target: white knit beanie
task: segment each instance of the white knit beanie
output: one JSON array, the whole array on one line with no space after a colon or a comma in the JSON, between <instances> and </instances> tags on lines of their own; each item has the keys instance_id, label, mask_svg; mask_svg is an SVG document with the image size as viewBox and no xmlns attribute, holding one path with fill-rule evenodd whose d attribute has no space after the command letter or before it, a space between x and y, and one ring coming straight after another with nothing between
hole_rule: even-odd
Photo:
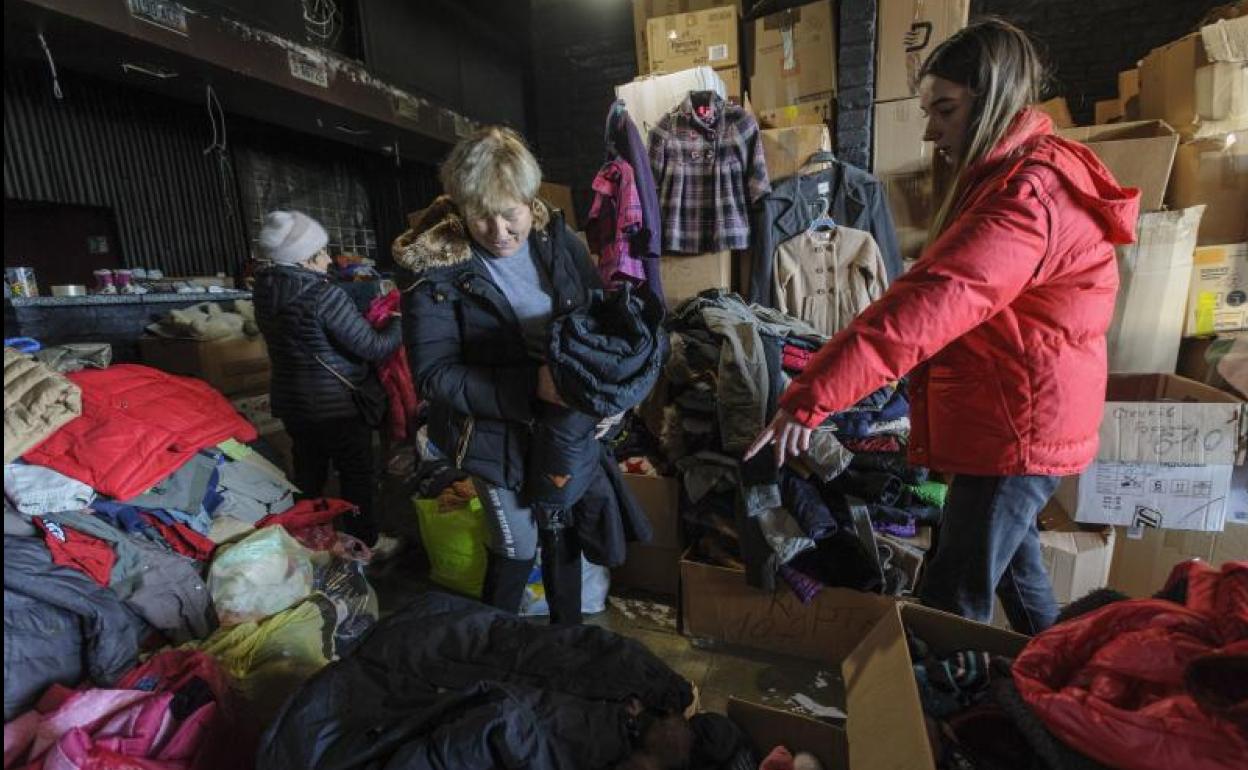
<instances>
[{"instance_id":1,"label":"white knit beanie","mask_svg":"<svg viewBox=\"0 0 1248 770\"><path fill-rule=\"evenodd\" d=\"M276 264L295 265L303 262L312 257L328 244L328 236L324 228L312 218L298 211L274 211L267 214L258 238L259 245L265 255Z\"/></svg>"}]
</instances>

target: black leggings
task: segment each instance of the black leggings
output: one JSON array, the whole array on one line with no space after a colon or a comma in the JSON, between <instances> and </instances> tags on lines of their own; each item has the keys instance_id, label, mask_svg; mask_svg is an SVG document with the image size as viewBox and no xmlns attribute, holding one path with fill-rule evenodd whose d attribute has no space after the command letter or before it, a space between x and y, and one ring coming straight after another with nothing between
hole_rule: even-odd
<instances>
[{"instance_id":1,"label":"black leggings","mask_svg":"<svg viewBox=\"0 0 1248 770\"><path fill-rule=\"evenodd\" d=\"M372 546L380 533L373 513L376 479L372 429L357 419L336 419L314 422L283 421L292 441L294 480L304 497L321 497L327 480L331 461L339 476L342 498L359 507L359 514L341 520L341 529Z\"/></svg>"}]
</instances>

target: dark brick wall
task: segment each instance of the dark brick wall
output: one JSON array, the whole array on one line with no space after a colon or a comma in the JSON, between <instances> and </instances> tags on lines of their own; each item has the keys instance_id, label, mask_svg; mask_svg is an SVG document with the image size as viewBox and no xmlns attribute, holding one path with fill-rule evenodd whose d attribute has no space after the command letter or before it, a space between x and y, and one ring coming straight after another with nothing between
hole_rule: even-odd
<instances>
[{"instance_id":1,"label":"dark brick wall","mask_svg":"<svg viewBox=\"0 0 1248 770\"><path fill-rule=\"evenodd\" d=\"M604 160L604 127L607 110L614 99L614 86L632 80L636 74L631 0L534 0L532 7L534 95L529 138L542 165L546 180L572 185L578 222L584 222L591 199L589 185Z\"/></svg>"},{"instance_id":2,"label":"dark brick wall","mask_svg":"<svg viewBox=\"0 0 1248 770\"><path fill-rule=\"evenodd\" d=\"M1225 4L1225 0L972 0L971 15L993 14L1010 20L1029 32L1041 46L1053 70L1054 80L1052 95L1066 98L1076 122L1089 124L1093 118L1095 101L1115 97L1117 90L1117 73L1132 67L1152 49L1195 30L1201 19L1210 9Z\"/></svg>"}]
</instances>

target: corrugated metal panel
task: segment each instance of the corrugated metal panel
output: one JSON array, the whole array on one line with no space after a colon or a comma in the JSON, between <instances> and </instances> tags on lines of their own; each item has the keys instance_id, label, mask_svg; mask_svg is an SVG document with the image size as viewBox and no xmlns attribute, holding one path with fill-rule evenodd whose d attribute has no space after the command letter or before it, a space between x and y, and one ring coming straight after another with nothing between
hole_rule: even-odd
<instances>
[{"instance_id":1,"label":"corrugated metal panel","mask_svg":"<svg viewBox=\"0 0 1248 770\"><path fill-rule=\"evenodd\" d=\"M206 112L168 98L61 71L64 100L53 99L46 70L6 62L4 81L4 188L6 198L109 207L115 212L123 258L128 266L158 267L171 275L236 273L247 253L246 239L233 190L234 177L222 178L215 155L202 153L212 136Z\"/></svg>"}]
</instances>

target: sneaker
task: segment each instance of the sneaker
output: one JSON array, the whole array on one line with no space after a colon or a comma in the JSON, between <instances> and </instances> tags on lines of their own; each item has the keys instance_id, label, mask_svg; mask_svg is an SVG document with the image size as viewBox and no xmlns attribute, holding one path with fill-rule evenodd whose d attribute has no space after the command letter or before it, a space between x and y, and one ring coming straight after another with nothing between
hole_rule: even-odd
<instances>
[{"instance_id":1,"label":"sneaker","mask_svg":"<svg viewBox=\"0 0 1248 770\"><path fill-rule=\"evenodd\" d=\"M371 547L373 562L383 561L395 556L403 550L405 545L404 541L400 538L389 536L382 533Z\"/></svg>"}]
</instances>

